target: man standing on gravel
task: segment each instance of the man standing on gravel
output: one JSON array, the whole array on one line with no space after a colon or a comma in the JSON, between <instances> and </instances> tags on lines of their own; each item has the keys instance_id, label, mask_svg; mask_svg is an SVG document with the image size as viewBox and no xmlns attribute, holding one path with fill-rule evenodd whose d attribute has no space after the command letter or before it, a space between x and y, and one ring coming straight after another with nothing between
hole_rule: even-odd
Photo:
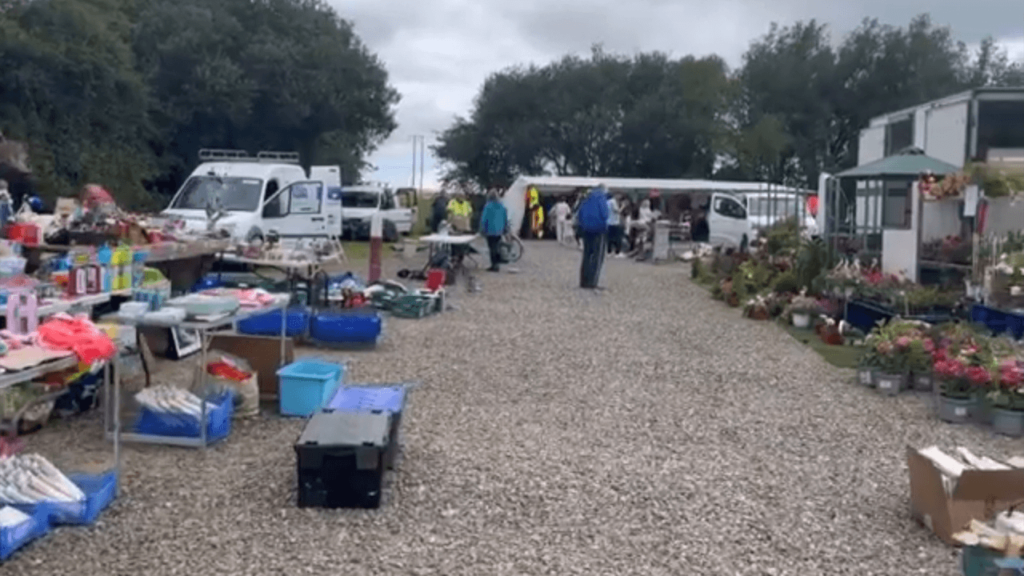
<instances>
[{"instance_id":1,"label":"man standing on gravel","mask_svg":"<svg viewBox=\"0 0 1024 576\"><path fill-rule=\"evenodd\" d=\"M580 283L581 288L590 289L597 289L604 258L604 244L608 229L609 214L608 199L603 184L598 184L581 203L578 213L578 220L583 242L583 256L581 264Z\"/></svg>"}]
</instances>

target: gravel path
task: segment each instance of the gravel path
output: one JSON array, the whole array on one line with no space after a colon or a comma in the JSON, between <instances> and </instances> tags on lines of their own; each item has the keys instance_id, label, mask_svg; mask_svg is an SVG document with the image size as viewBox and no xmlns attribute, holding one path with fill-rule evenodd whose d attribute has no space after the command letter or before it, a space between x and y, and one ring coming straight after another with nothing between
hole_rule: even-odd
<instances>
[{"instance_id":1,"label":"gravel path","mask_svg":"<svg viewBox=\"0 0 1024 576\"><path fill-rule=\"evenodd\" d=\"M270 416L238 426L228 441L204 453L167 447L126 447L123 497L91 528L64 528L18 553L3 569L4 575L277 574L609 575L714 574L956 574L955 553L909 518L905 445L966 445L984 454L1013 454L1015 444L979 430L939 424L919 397L885 398L850 383L850 374L836 370L773 325L744 320L689 282L687 268L608 261L602 282L610 290L597 294L577 289L579 252L531 242L518 274L481 274L483 293L455 295L459 310L422 321L391 320L388 341L376 351L349 353L356 382L418 380L403 427L404 455L379 511L325 511L296 509L293 444L303 424ZM30 448L51 455L73 443L76 455L100 451L99 426L92 416L54 425L28 439Z\"/></svg>"}]
</instances>

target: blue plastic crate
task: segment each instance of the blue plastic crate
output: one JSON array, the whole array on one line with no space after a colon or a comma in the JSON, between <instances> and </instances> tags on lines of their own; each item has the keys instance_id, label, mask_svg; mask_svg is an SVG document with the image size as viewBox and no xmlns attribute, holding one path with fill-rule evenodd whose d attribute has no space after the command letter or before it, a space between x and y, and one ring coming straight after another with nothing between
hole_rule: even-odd
<instances>
[{"instance_id":1,"label":"blue plastic crate","mask_svg":"<svg viewBox=\"0 0 1024 576\"><path fill-rule=\"evenodd\" d=\"M314 340L326 343L339 343L362 344L376 343L382 332L382 319L378 311L369 306L364 308L342 311L324 311L313 315L310 321L310 337Z\"/></svg>"},{"instance_id":2,"label":"blue plastic crate","mask_svg":"<svg viewBox=\"0 0 1024 576\"><path fill-rule=\"evenodd\" d=\"M45 512L40 512L36 514L29 514L29 519L13 527L0 528L0 562L5 561L9 558L18 550L30 542L47 534L50 530L50 525Z\"/></svg>"},{"instance_id":3,"label":"blue plastic crate","mask_svg":"<svg viewBox=\"0 0 1024 576\"><path fill-rule=\"evenodd\" d=\"M868 302L855 300L850 302L846 308L846 321L851 325L865 333L869 333L877 324L880 321L889 321L894 315L892 312L881 307Z\"/></svg>"},{"instance_id":4,"label":"blue plastic crate","mask_svg":"<svg viewBox=\"0 0 1024 576\"><path fill-rule=\"evenodd\" d=\"M282 316L283 310L275 310L265 314L254 316L238 322L238 331L243 334L273 336L279 336L281 332ZM292 308L287 311L285 331L287 336L292 337L305 334L309 325L310 314L307 308Z\"/></svg>"},{"instance_id":5,"label":"blue plastic crate","mask_svg":"<svg viewBox=\"0 0 1024 576\"><path fill-rule=\"evenodd\" d=\"M143 407L134 426L134 433L159 436L198 438L202 435L198 417L190 415L155 412ZM209 401L216 406L207 412L207 441L211 443L226 438L231 432L231 422L234 410L233 394L229 392L216 397Z\"/></svg>"},{"instance_id":6,"label":"blue plastic crate","mask_svg":"<svg viewBox=\"0 0 1024 576\"><path fill-rule=\"evenodd\" d=\"M37 504L11 504L16 508L33 516L41 516L53 525L89 525L94 523L102 512L113 502L117 493L117 471L111 471L101 475L77 474L72 474L67 477L85 493L86 499L81 502L44 502Z\"/></svg>"},{"instance_id":7,"label":"blue plastic crate","mask_svg":"<svg viewBox=\"0 0 1024 576\"><path fill-rule=\"evenodd\" d=\"M985 325L994 335L1001 334L1007 330L1008 326L1007 318L1008 314L1000 310L979 304L975 304L971 310L971 318L972 322Z\"/></svg>"},{"instance_id":8,"label":"blue plastic crate","mask_svg":"<svg viewBox=\"0 0 1024 576\"><path fill-rule=\"evenodd\" d=\"M307 417L317 412L332 398L344 379L345 367L340 364L311 359L300 359L278 370L279 384L279 410L282 415Z\"/></svg>"},{"instance_id":9,"label":"blue plastic crate","mask_svg":"<svg viewBox=\"0 0 1024 576\"><path fill-rule=\"evenodd\" d=\"M378 410L389 411L397 414L403 411L405 403L406 391L404 386L378 386L354 385L340 388L327 404L325 408L345 412L365 412Z\"/></svg>"}]
</instances>

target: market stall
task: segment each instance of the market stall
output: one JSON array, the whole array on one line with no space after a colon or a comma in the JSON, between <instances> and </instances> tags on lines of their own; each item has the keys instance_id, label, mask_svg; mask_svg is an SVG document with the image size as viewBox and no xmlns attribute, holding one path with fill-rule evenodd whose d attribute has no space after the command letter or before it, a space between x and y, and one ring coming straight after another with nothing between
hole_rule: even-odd
<instances>
[{"instance_id":1,"label":"market stall","mask_svg":"<svg viewBox=\"0 0 1024 576\"><path fill-rule=\"evenodd\" d=\"M156 307L141 303L124 304L118 313L105 316L103 321L141 327L150 326L194 333L198 340L201 368L192 391L168 387L157 390L147 388L137 391L133 398L136 404L127 408L134 421L132 432L124 433L117 426L107 422L106 429L115 442L121 441L151 443L203 448L227 436L234 407L233 395L222 390L211 390L207 385L208 354L211 338L226 328L237 327L238 323L252 317L286 309L290 299L287 294L270 294L261 290L214 289L166 301L165 306ZM286 316L282 315L280 338L281 359L286 358ZM114 377L115 396L120 398L122 381ZM119 413L123 407L118 404L115 413Z\"/></svg>"}]
</instances>

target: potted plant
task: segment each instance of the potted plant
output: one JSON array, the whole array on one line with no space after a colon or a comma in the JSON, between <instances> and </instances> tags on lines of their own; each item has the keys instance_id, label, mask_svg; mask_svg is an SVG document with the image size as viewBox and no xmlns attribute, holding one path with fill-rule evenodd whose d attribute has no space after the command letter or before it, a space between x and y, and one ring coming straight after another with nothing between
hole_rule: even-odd
<instances>
[{"instance_id":1,"label":"potted plant","mask_svg":"<svg viewBox=\"0 0 1024 576\"><path fill-rule=\"evenodd\" d=\"M881 392L887 395L894 396L905 388L908 378L909 369L904 351L910 345L911 339L906 336L900 336L896 341L882 340L875 345L879 356L879 370L875 377L876 388Z\"/></svg>"},{"instance_id":2,"label":"potted plant","mask_svg":"<svg viewBox=\"0 0 1024 576\"><path fill-rule=\"evenodd\" d=\"M991 411L991 425L995 431L1008 436L1015 437L1024 436L1024 370L1015 358L1003 361L993 376L992 385L990 391L987 395Z\"/></svg>"},{"instance_id":3,"label":"potted plant","mask_svg":"<svg viewBox=\"0 0 1024 576\"><path fill-rule=\"evenodd\" d=\"M933 364L932 355L935 349L934 341L927 335L923 335L913 342L908 350L910 375L911 375L911 388L918 391L931 392L934 388L934 379L932 373Z\"/></svg>"},{"instance_id":4,"label":"potted plant","mask_svg":"<svg viewBox=\"0 0 1024 576\"><path fill-rule=\"evenodd\" d=\"M797 328L804 329L810 329L812 317L821 313L821 307L816 299L805 295L806 290L804 290L790 302L789 313L792 325Z\"/></svg>"},{"instance_id":5,"label":"potted plant","mask_svg":"<svg viewBox=\"0 0 1024 576\"><path fill-rule=\"evenodd\" d=\"M988 367L991 363L991 348L987 339L967 334L961 334L956 337L943 339L942 346L933 353L933 374L939 381L938 415L943 420L953 423L963 423L979 413L978 399L980 391L984 391L991 383L991 374Z\"/></svg>"},{"instance_id":6,"label":"potted plant","mask_svg":"<svg viewBox=\"0 0 1024 576\"><path fill-rule=\"evenodd\" d=\"M875 378L880 365L878 352L872 347L867 347L865 351L861 356L858 362L857 373L857 380L858 384L868 387L874 387L876 384Z\"/></svg>"}]
</instances>

